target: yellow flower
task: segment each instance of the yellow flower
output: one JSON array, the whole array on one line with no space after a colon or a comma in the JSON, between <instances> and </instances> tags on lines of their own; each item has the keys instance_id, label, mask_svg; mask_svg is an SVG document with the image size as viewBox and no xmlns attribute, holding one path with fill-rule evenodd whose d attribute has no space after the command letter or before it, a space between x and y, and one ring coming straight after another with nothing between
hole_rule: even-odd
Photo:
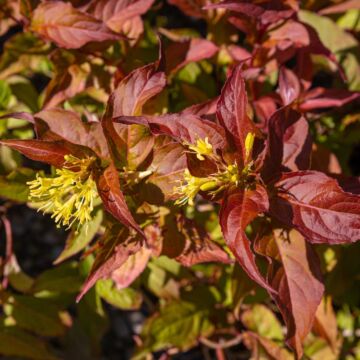
<instances>
[{"instance_id":1,"label":"yellow flower","mask_svg":"<svg viewBox=\"0 0 360 360\"><path fill-rule=\"evenodd\" d=\"M196 145L190 145L188 146L190 150L191 150L195 153L197 158L201 161L205 160L205 157L203 156L208 156L212 154L213 152L213 148L209 141L208 137L205 137L205 139L199 139L196 141Z\"/></svg>"},{"instance_id":2,"label":"yellow flower","mask_svg":"<svg viewBox=\"0 0 360 360\"><path fill-rule=\"evenodd\" d=\"M96 184L92 177L90 168L95 160L94 157L79 159L71 155L66 155L64 168L56 169L56 177L41 177L38 173L35 180L28 182L30 193L29 200L40 203L41 205L38 210L47 213L52 213L52 217L59 226L62 225L70 228L75 222L79 226L85 224L91 220L91 216L94 206L94 202L98 197Z\"/></svg>"},{"instance_id":3,"label":"yellow flower","mask_svg":"<svg viewBox=\"0 0 360 360\"><path fill-rule=\"evenodd\" d=\"M255 134L253 133L248 133L245 139L245 161L247 161L248 160L253 148L255 138Z\"/></svg>"},{"instance_id":4,"label":"yellow flower","mask_svg":"<svg viewBox=\"0 0 360 360\"><path fill-rule=\"evenodd\" d=\"M206 178L199 178L191 175L188 169L185 169L184 174L184 180L180 186L174 188L174 193L182 196L177 200L176 200L175 204L180 205L184 205L187 203L192 206L194 205L194 199L199 191L201 186L208 181Z\"/></svg>"}]
</instances>

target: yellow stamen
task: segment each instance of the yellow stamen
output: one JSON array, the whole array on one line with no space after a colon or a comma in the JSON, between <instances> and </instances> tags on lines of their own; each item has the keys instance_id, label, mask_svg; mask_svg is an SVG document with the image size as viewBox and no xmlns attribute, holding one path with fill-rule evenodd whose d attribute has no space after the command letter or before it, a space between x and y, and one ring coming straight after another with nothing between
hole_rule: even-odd
<instances>
[{"instance_id":1,"label":"yellow stamen","mask_svg":"<svg viewBox=\"0 0 360 360\"><path fill-rule=\"evenodd\" d=\"M64 167L60 169L56 169L56 177L42 177L37 173L36 179L27 183L29 185L30 193L29 200L42 204L38 210L47 213L52 213L52 217L59 226L62 225L70 228L75 222L79 226L85 224L91 220L91 216L94 206L94 201L98 196L96 184L92 177L90 168L95 160L94 157L79 159L71 155L67 155L64 157L66 161Z\"/></svg>"},{"instance_id":2,"label":"yellow stamen","mask_svg":"<svg viewBox=\"0 0 360 360\"><path fill-rule=\"evenodd\" d=\"M191 150L195 153L197 158L201 161L205 160L205 157L203 156L208 156L212 154L213 154L213 148L209 141L208 137L205 137L205 139L199 139L196 141L196 145L190 145L188 146L190 150Z\"/></svg>"}]
</instances>

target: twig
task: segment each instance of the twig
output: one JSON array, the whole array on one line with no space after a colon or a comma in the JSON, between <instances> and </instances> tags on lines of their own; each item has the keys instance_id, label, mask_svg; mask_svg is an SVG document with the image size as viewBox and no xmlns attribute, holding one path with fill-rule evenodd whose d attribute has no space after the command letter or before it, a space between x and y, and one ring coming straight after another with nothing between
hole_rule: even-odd
<instances>
[{"instance_id":1,"label":"twig","mask_svg":"<svg viewBox=\"0 0 360 360\"><path fill-rule=\"evenodd\" d=\"M12 233L11 224L6 215L2 215L1 217L2 223L3 223L6 237L6 249L5 254L4 269L6 265L10 260L13 253L13 238ZM8 278L5 272L3 278L2 282L2 286L4 289L7 288L8 282Z\"/></svg>"},{"instance_id":2,"label":"twig","mask_svg":"<svg viewBox=\"0 0 360 360\"><path fill-rule=\"evenodd\" d=\"M227 341L221 340L218 342L214 342L206 338L200 338L200 340L199 341L204 345L212 349L216 349L214 350L220 349L224 349L232 347L238 345L242 340L242 336L243 335L239 334L234 338L232 339Z\"/></svg>"}]
</instances>

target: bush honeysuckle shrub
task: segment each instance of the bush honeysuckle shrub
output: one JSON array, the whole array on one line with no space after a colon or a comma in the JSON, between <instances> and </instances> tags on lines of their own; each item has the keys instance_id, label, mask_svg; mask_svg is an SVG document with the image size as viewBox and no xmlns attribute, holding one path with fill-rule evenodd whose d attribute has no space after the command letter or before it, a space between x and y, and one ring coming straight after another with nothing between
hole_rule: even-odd
<instances>
[{"instance_id":1,"label":"bush honeysuckle shrub","mask_svg":"<svg viewBox=\"0 0 360 360\"><path fill-rule=\"evenodd\" d=\"M360 83L358 49L360 9L354 1L233 0L211 1L169 0L32 1L0 0L0 40L3 46L0 61L0 214L4 238L1 259L1 313L0 354L7 357L41 359L94 358L175 359L336 359L357 360L360 353L359 261L360 247L359 113ZM57 227L67 231L63 250L50 255L54 266L33 272L17 255L19 244L26 251L29 241L13 236L12 214L23 205L32 213L43 213ZM140 324L131 323L130 344L124 351L108 346L112 315L115 309L137 311L143 319Z\"/></svg>"}]
</instances>

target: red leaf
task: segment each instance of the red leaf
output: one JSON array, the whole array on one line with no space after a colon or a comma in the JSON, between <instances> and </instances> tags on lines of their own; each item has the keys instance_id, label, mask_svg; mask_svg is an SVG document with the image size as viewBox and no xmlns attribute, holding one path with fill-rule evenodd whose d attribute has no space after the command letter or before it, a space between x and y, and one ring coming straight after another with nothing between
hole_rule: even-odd
<instances>
[{"instance_id":1,"label":"red leaf","mask_svg":"<svg viewBox=\"0 0 360 360\"><path fill-rule=\"evenodd\" d=\"M336 244L356 242L360 239L360 196L344 192L341 188L336 180L328 177L324 174L314 171L285 173L282 177L275 185L279 190L278 197L274 198L271 205L271 213L280 220L289 225L295 227L312 243L319 243Z\"/></svg>"},{"instance_id":2,"label":"red leaf","mask_svg":"<svg viewBox=\"0 0 360 360\"><path fill-rule=\"evenodd\" d=\"M68 154L71 154L80 158L95 155L90 149L64 141L53 141L31 140L0 140L0 144L8 146L18 151L27 157L33 160L43 162L59 168L62 167L65 161L64 156Z\"/></svg>"},{"instance_id":3,"label":"red leaf","mask_svg":"<svg viewBox=\"0 0 360 360\"><path fill-rule=\"evenodd\" d=\"M127 287L131 285L134 280L141 274L146 267L152 253L152 250L145 247L141 247L138 251L128 257L116 270L112 272L111 277L114 281L118 289L122 289Z\"/></svg>"},{"instance_id":4,"label":"red leaf","mask_svg":"<svg viewBox=\"0 0 360 360\"><path fill-rule=\"evenodd\" d=\"M259 214L268 210L268 197L265 189L259 185L253 190L240 190L227 195L223 201L219 215L221 228L226 242L232 252L243 269L247 272L248 276L270 292L274 291L263 277L258 268L255 261L255 255L251 248L250 242L245 233L246 226Z\"/></svg>"},{"instance_id":5,"label":"red leaf","mask_svg":"<svg viewBox=\"0 0 360 360\"><path fill-rule=\"evenodd\" d=\"M283 107L273 114L269 120L268 125L267 153L264 166L262 173L263 179L267 181L279 174L280 169L285 170L297 170L301 169L305 170L309 168L310 164L311 146L311 137L309 131L308 121L299 113L287 107Z\"/></svg>"},{"instance_id":6,"label":"red leaf","mask_svg":"<svg viewBox=\"0 0 360 360\"><path fill-rule=\"evenodd\" d=\"M96 179L98 191L103 203L104 209L110 213L110 214L124 225L132 228L145 238L144 233L139 226L135 221L126 203L125 198L120 188L119 175L114 165L110 164L105 170L98 175Z\"/></svg>"},{"instance_id":7,"label":"red leaf","mask_svg":"<svg viewBox=\"0 0 360 360\"><path fill-rule=\"evenodd\" d=\"M221 2L216 4L211 4L204 7L206 9L213 9L222 8L237 12L260 21L263 24L268 24L276 22L280 20L285 19L291 17L294 13L294 9L290 8L284 1L265 1L257 4L250 0L242 0L238 1L230 0L225 0Z\"/></svg>"},{"instance_id":8,"label":"red leaf","mask_svg":"<svg viewBox=\"0 0 360 360\"><path fill-rule=\"evenodd\" d=\"M137 117L123 116L112 119L116 122L131 124L137 124L144 125L150 128L151 132L155 135L167 135L172 137L181 143L195 143L199 139L209 138L209 141L215 149L220 149L225 147L226 143L225 135L222 127L210 121L204 120L194 115L178 113L179 114L169 114L158 116L145 116Z\"/></svg>"},{"instance_id":9,"label":"red leaf","mask_svg":"<svg viewBox=\"0 0 360 360\"><path fill-rule=\"evenodd\" d=\"M313 330L314 332L326 340L334 352L337 350L339 344L338 339L337 321L336 316L334 310L332 306L331 299L330 297L326 297L322 299L322 300L316 312L315 316L315 320Z\"/></svg>"},{"instance_id":10,"label":"red leaf","mask_svg":"<svg viewBox=\"0 0 360 360\"><path fill-rule=\"evenodd\" d=\"M293 230L285 238L283 230L278 230L274 234L282 264L281 268L273 272L271 279L271 284L279 292L272 295L280 310L287 326L288 331L287 336L287 342L295 351L298 358L301 358L303 352L302 347L302 342L311 330L317 308L320 303L324 290L319 263L316 254L299 233Z\"/></svg>"},{"instance_id":11,"label":"red leaf","mask_svg":"<svg viewBox=\"0 0 360 360\"><path fill-rule=\"evenodd\" d=\"M114 31L118 32L122 31L123 33L126 29L126 24L130 19L136 18L145 13L150 8L154 1L155 0L96 0L91 2L90 6L86 7L85 6L86 10L97 18L102 20L108 27ZM132 32L130 29L130 33Z\"/></svg>"},{"instance_id":12,"label":"red leaf","mask_svg":"<svg viewBox=\"0 0 360 360\"><path fill-rule=\"evenodd\" d=\"M101 123L84 123L76 113L60 109L53 109L49 110L43 110L35 115L35 123L38 137L45 140L52 140L52 135L49 135L48 130L58 135L62 138L73 143L89 147L101 157L108 157L109 154L106 140L101 127Z\"/></svg>"},{"instance_id":13,"label":"red leaf","mask_svg":"<svg viewBox=\"0 0 360 360\"><path fill-rule=\"evenodd\" d=\"M162 91L166 85L166 81L165 74L161 71L158 70L159 62L156 62L137 69L132 72L121 81L113 93L110 101L113 105L113 111L112 116L116 117L124 115L130 116L141 115L143 106L148 100Z\"/></svg>"},{"instance_id":14,"label":"red leaf","mask_svg":"<svg viewBox=\"0 0 360 360\"><path fill-rule=\"evenodd\" d=\"M315 109L319 109L333 107L340 107L345 105L360 98L360 92L353 92L343 89L332 89L318 88L314 88L306 93L300 105L300 110L305 112L310 111Z\"/></svg>"},{"instance_id":15,"label":"red leaf","mask_svg":"<svg viewBox=\"0 0 360 360\"><path fill-rule=\"evenodd\" d=\"M115 90L111 95L108 102L106 112L102 119L102 125L114 159L118 161L121 166L128 166L128 157L131 145L131 138L138 135L139 131L130 127L126 128L124 137L120 136L117 130L119 124L116 128L113 123L113 117L124 115L138 115L142 113L142 107L148 100L162 91L166 84L165 74L158 70L159 63L158 61L137 69L132 72L121 81ZM143 160L148 156L151 151L153 144L153 140L150 136L145 141L141 141L141 156Z\"/></svg>"},{"instance_id":16,"label":"red leaf","mask_svg":"<svg viewBox=\"0 0 360 360\"><path fill-rule=\"evenodd\" d=\"M216 99L211 99L206 101L199 104L196 104L186 108L182 111L182 114L189 114L199 116L206 116L215 115L218 99L219 98L214 98Z\"/></svg>"},{"instance_id":17,"label":"red leaf","mask_svg":"<svg viewBox=\"0 0 360 360\"><path fill-rule=\"evenodd\" d=\"M163 201L167 201L174 196L174 188L183 178L184 171L186 167L186 156L182 147L178 144L173 142L159 143L158 138L155 144L153 160L149 169L153 172L146 182L156 185L160 189L164 197ZM155 197L159 200L159 196Z\"/></svg>"},{"instance_id":18,"label":"red leaf","mask_svg":"<svg viewBox=\"0 0 360 360\"><path fill-rule=\"evenodd\" d=\"M282 99L284 105L287 105L291 103L300 96L301 88L299 80L295 74L290 70L282 66L279 73L279 92Z\"/></svg>"},{"instance_id":19,"label":"red leaf","mask_svg":"<svg viewBox=\"0 0 360 360\"><path fill-rule=\"evenodd\" d=\"M90 42L102 42L108 40L119 40L121 36L114 33L104 25L104 23L91 16L76 9L69 3L56 1L41 3L34 11L31 25L31 29L39 34L46 39L55 42L58 46L69 49L77 49Z\"/></svg>"},{"instance_id":20,"label":"red leaf","mask_svg":"<svg viewBox=\"0 0 360 360\"><path fill-rule=\"evenodd\" d=\"M13 112L15 113L10 113L3 115L0 116L0 119L4 119L13 118L18 119L25 120L33 124L34 124L35 121L33 115L29 113L23 112Z\"/></svg>"},{"instance_id":21,"label":"red leaf","mask_svg":"<svg viewBox=\"0 0 360 360\"><path fill-rule=\"evenodd\" d=\"M100 250L96 257L87 279L84 284L80 293L77 297L76 301L79 302L89 289L95 284L97 280L108 278L112 272L123 265L129 257L139 251L142 245L139 239L129 237L127 232L123 228L117 235L107 234L104 245Z\"/></svg>"},{"instance_id":22,"label":"red leaf","mask_svg":"<svg viewBox=\"0 0 360 360\"><path fill-rule=\"evenodd\" d=\"M246 159L245 141L247 134L251 132L256 134L258 131L253 123L247 115L247 108L248 104L245 83L241 75L241 69L238 65L227 80L221 92L221 95L217 105L217 117L222 125L227 131L234 144L239 152L240 159L240 163L243 164L245 157Z\"/></svg>"},{"instance_id":23,"label":"red leaf","mask_svg":"<svg viewBox=\"0 0 360 360\"><path fill-rule=\"evenodd\" d=\"M345 12L348 10L355 9L360 9L360 5L358 0L347 0L334 5L330 5L330 6L320 10L319 14L323 15L334 14Z\"/></svg>"},{"instance_id":24,"label":"red leaf","mask_svg":"<svg viewBox=\"0 0 360 360\"><path fill-rule=\"evenodd\" d=\"M203 10L203 6L205 5L207 1L205 0L168 0L169 4L176 6L183 12L187 15L191 17L200 18L206 18L206 11Z\"/></svg>"},{"instance_id":25,"label":"red leaf","mask_svg":"<svg viewBox=\"0 0 360 360\"><path fill-rule=\"evenodd\" d=\"M183 41L177 41L171 42L168 46L165 51L166 67L166 73L168 74L173 73L191 62L195 62L212 57L219 50L217 46L212 42L208 40L196 38L192 38L194 39Z\"/></svg>"}]
</instances>

